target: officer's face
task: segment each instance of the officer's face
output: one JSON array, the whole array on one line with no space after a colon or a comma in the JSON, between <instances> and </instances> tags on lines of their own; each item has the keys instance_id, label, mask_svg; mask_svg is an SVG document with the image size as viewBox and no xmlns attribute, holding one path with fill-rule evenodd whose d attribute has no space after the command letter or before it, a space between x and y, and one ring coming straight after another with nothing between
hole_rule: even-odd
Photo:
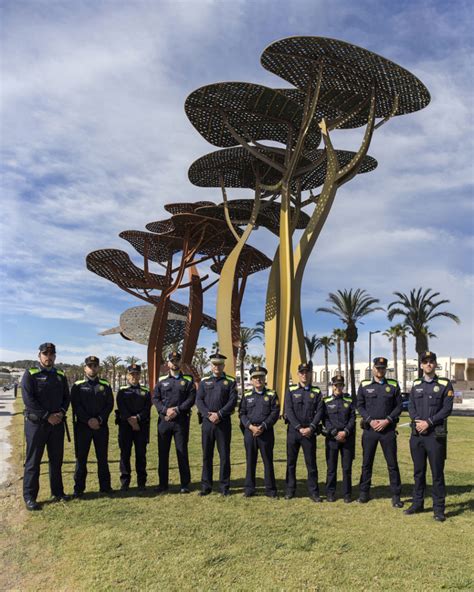
<instances>
[{"instance_id":1,"label":"officer's face","mask_svg":"<svg viewBox=\"0 0 474 592\"><path fill-rule=\"evenodd\" d=\"M382 366L374 366L373 369L373 376L378 379L381 379L385 377L387 370L387 368Z\"/></svg>"},{"instance_id":2,"label":"officer's face","mask_svg":"<svg viewBox=\"0 0 474 592\"><path fill-rule=\"evenodd\" d=\"M421 368L424 374L428 376L433 375L434 375L436 370L437 364L437 362L431 359L428 359L421 362Z\"/></svg>"},{"instance_id":3,"label":"officer's face","mask_svg":"<svg viewBox=\"0 0 474 592\"><path fill-rule=\"evenodd\" d=\"M223 373L224 369L224 364L217 364L211 363L211 371L215 376L219 376Z\"/></svg>"},{"instance_id":4,"label":"officer's face","mask_svg":"<svg viewBox=\"0 0 474 592\"><path fill-rule=\"evenodd\" d=\"M130 385L135 386L139 384L140 380L140 372L131 372L127 373L127 380Z\"/></svg>"},{"instance_id":5,"label":"officer's face","mask_svg":"<svg viewBox=\"0 0 474 592\"><path fill-rule=\"evenodd\" d=\"M47 350L47 351L38 353L38 357L41 365L47 368L49 368L53 367L56 358L56 354L51 350Z\"/></svg>"},{"instance_id":6,"label":"officer's face","mask_svg":"<svg viewBox=\"0 0 474 592\"><path fill-rule=\"evenodd\" d=\"M253 387L258 391L263 390L265 384L265 380L263 376L255 376L257 377L252 377L251 380Z\"/></svg>"},{"instance_id":7,"label":"officer's face","mask_svg":"<svg viewBox=\"0 0 474 592\"><path fill-rule=\"evenodd\" d=\"M179 372L180 368L180 361L176 360L171 360L167 363L169 370L171 370L173 372Z\"/></svg>"},{"instance_id":8,"label":"officer's face","mask_svg":"<svg viewBox=\"0 0 474 592\"><path fill-rule=\"evenodd\" d=\"M333 394L337 396L341 395L343 393L344 385L345 384L337 383L339 384L334 384L332 388L333 388Z\"/></svg>"},{"instance_id":9,"label":"officer's face","mask_svg":"<svg viewBox=\"0 0 474 592\"><path fill-rule=\"evenodd\" d=\"M85 373L88 378L94 378L98 375L99 369L99 365L95 363L93 363L85 365L84 370Z\"/></svg>"},{"instance_id":10,"label":"officer's face","mask_svg":"<svg viewBox=\"0 0 474 592\"><path fill-rule=\"evenodd\" d=\"M298 372L299 382L304 385L308 384L309 383L311 378L311 374L310 371L306 370L303 370Z\"/></svg>"}]
</instances>

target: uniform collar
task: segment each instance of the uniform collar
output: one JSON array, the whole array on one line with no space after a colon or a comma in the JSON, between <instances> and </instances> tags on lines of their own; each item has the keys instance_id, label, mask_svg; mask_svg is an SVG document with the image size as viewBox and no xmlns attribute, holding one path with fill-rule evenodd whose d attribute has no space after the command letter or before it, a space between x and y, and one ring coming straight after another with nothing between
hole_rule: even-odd
<instances>
[{"instance_id":1,"label":"uniform collar","mask_svg":"<svg viewBox=\"0 0 474 592\"><path fill-rule=\"evenodd\" d=\"M388 381L387 380L385 377L379 380L377 380L374 376L372 382L372 383L381 384L383 385L384 384Z\"/></svg>"},{"instance_id":2,"label":"uniform collar","mask_svg":"<svg viewBox=\"0 0 474 592\"><path fill-rule=\"evenodd\" d=\"M176 380L180 380L184 374L180 371L178 376L175 376L170 373L169 372L169 377Z\"/></svg>"},{"instance_id":3,"label":"uniform collar","mask_svg":"<svg viewBox=\"0 0 474 592\"><path fill-rule=\"evenodd\" d=\"M94 378L90 378L86 376L85 377L86 381L90 383L91 384L95 384L99 382L99 377L97 376Z\"/></svg>"},{"instance_id":4,"label":"uniform collar","mask_svg":"<svg viewBox=\"0 0 474 592\"><path fill-rule=\"evenodd\" d=\"M212 373L211 373L210 377L216 381L223 379L226 379L226 375L227 374L223 373L219 376L217 376Z\"/></svg>"},{"instance_id":5,"label":"uniform collar","mask_svg":"<svg viewBox=\"0 0 474 592\"><path fill-rule=\"evenodd\" d=\"M424 374L422 378L423 382L430 383L439 381L438 380L438 376L435 374L432 379L427 379L427 378Z\"/></svg>"},{"instance_id":6,"label":"uniform collar","mask_svg":"<svg viewBox=\"0 0 474 592\"><path fill-rule=\"evenodd\" d=\"M298 383L298 388L301 389L305 389L303 390L307 391L311 390L312 384L310 383L306 385L302 385L301 383Z\"/></svg>"},{"instance_id":7,"label":"uniform collar","mask_svg":"<svg viewBox=\"0 0 474 592\"><path fill-rule=\"evenodd\" d=\"M40 364L38 364L38 369L39 367L40 371L48 373L56 372L56 368L54 366L50 369L47 368Z\"/></svg>"},{"instance_id":8,"label":"uniform collar","mask_svg":"<svg viewBox=\"0 0 474 592\"><path fill-rule=\"evenodd\" d=\"M262 391L262 392L257 391L254 387L253 390L253 392L254 394L263 395L266 391L267 390L265 386Z\"/></svg>"}]
</instances>

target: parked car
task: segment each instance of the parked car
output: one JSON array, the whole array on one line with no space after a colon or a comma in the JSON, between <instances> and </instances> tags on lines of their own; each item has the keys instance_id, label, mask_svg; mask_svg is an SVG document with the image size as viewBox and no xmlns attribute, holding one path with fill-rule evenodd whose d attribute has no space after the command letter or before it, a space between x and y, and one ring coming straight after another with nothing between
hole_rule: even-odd
<instances>
[{"instance_id":1,"label":"parked car","mask_svg":"<svg viewBox=\"0 0 474 592\"><path fill-rule=\"evenodd\" d=\"M401 393L402 399L402 411L408 411L409 397L409 393L403 392Z\"/></svg>"}]
</instances>

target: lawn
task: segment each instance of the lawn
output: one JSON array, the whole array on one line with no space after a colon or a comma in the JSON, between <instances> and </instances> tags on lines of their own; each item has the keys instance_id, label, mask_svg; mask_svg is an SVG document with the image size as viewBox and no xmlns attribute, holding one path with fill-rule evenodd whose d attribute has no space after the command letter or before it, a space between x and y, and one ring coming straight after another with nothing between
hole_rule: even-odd
<instances>
[{"instance_id":1,"label":"lawn","mask_svg":"<svg viewBox=\"0 0 474 592\"><path fill-rule=\"evenodd\" d=\"M269 499L262 495L263 481L259 479L260 495L249 500L241 497L245 467L242 434L235 423L233 435L232 495L226 499L215 493L205 498L198 497L200 473L200 432L195 413L192 419L190 450L193 492L189 495L178 495L179 483L175 454L172 448L171 493L157 498L152 489L157 480L156 414L153 422L149 453L149 491L139 494L134 487L127 493L118 493L111 498L99 497L95 462L89 464L88 492L83 500L74 500L66 504L44 504L42 512L26 513L21 498L22 415L17 414L12 424L13 458L17 478L0 492L2 518L0 552L3 567L0 576L0 590L226 590L388 590L393 591L474 590L472 509L474 502L471 486L473 479L473 418L450 418L447 470L447 521L442 524L433 521L430 497L423 514L408 517L391 507L387 473L381 450L377 453L372 494L375 498L368 505L336 503L315 504L306 497L305 472L302 455L300 460L298 497L290 501ZM408 444L408 427L399 427L399 457L403 483L403 500L409 500L413 479ZM279 421L276 434L275 467L280 494L284 491L285 463L285 425ZM119 488L117 431L114 424L111 428L111 466L113 487ZM67 492L73 491L73 444L66 444L65 483ZM323 439L318 437L318 466L322 494L325 471ZM42 467L41 488L38 501L47 502L49 491L46 462ZM359 434L354 470L354 484L359 480L361 455ZM257 476L262 477L260 461Z\"/></svg>"}]
</instances>

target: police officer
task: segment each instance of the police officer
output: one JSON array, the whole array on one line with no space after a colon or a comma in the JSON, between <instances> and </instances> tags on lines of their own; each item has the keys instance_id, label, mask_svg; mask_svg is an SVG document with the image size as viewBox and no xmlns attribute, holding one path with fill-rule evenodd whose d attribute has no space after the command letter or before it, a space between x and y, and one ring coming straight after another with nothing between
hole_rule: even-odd
<instances>
[{"instance_id":1,"label":"police officer","mask_svg":"<svg viewBox=\"0 0 474 592\"><path fill-rule=\"evenodd\" d=\"M343 479L342 484L344 503L351 503L352 483L352 466L355 449L355 406L350 395L344 392L344 377L338 374L332 378L332 394L323 399L323 432L326 437L326 452L327 472L326 487L327 501L333 503L336 499L335 494L337 477L338 457L341 456L342 470Z\"/></svg>"},{"instance_id":2,"label":"police officer","mask_svg":"<svg viewBox=\"0 0 474 592\"><path fill-rule=\"evenodd\" d=\"M367 503L370 498L370 490L373 464L377 446L380 441L388 468L393 507L400 508L404 506L400 499L401 489L401 481L397 458L397 444L395 428L402 410L402 399L398 381L385 378L388 362L387 358L379 357L373 360L372 380L363 380L359 387L357 395L357 409L362 418L363 433L362 438L363 457L360 484L359 503Z\"/></svg>"},{"instance_id":3,"label":"police officer","mask_svg":"<svg viewBox=\"0 0 474 592\"><path fill-rule=\"evenodd\" d=\"M426 467L428 458L432 475L432 491L434 519L440 522L445 522L445 500L446 492L445 488L444 469L446 454L447 428L447 419L452 412L454 396L453 386L448 379L439 378L436 374L437 358L434 352L426 351L421 357L422 378L414 381L409 400L409 414L412 420L412 434L410 440L410 450L414 465L414 487L412 504L404 513L408 515L423 511L426 482Z\"/></svg>"},{"instance_id":4,"label":"police officer","mask_svg":"<svg viewBox=\"0 0 474 592\"><path fill-rule=\"evenodd\" d=\"M130 461L132 446L135 445L135 455L138 490L145 491L147 478L146 463L146 452L149 439L151 402L150 390L140 384L141 372L141 365L133 364L127 367L127 378L128 386L120 389L117 394L117 407L118 439L120 450L120 469L121 491L128 491L131 478L131 465Z\"/></svg>"},{"instance_id":5,"label":"police officer","mask_svg":"<svg viewBox=\"0 0 474 592\"><path fill-rule=\"evenodd\" d=\"M220 460L220 491L223 496L229 496L231 467L230 460L230 450L232 426L231 421L231 415L234 411L237 401L237 391L234 377L227 375L224 371L226 356L216 352L210 356L211 375L202 380L197 391L196 404L202 420L202 434L203 464L200 496L205 496L212 492L213 480L213 461L214 449L216 442Z\"/></svg>"},{"instance_id":6,"label":"police officer","mask_svg":"<svg viewBox=\"0 0 474 592\"><path fill-rule=\"evenodd\" d=\"M277 490L275 478L273 461L274 435L273 427L278 419L280 407L278 397L275 391L266 388L265 383L266 369L260 365L250 368L250 376L253 389L246 391L241 401L239 415L244 434L244 442L246 453L246 473L244 497L251 497L255 495L256 481L256 467L258 451L260 451L264 466L264 477L266 497L277 498Z\"/></svg>"},{"instance_id":7,"label":"police officer","mask_svg":"<svg viewBox=\"0 0 474 592\"><path fill-rule=\"evenodd\" d=\"M99 377L99 358L95 356L87 356L84 362L84 370L85 378L75 382L71 390L71 403L74 415L74 432L76 448L76 464L74 476L74 497L78 498L83 495L86 485L88 455L93 441L97 460L98 475L100 492L111 493L111 479L108 461L108 446L109 438L108 419L114 405L112 389L108 381Z\"/></svg>"},{"instance_id":8,"label":"police officer","mask_svg":"<svg viewBox=\"0 0 474 592\"><path fill-rule=\"evenodd\" d=\"M69 388L64 372L54 367L56 356L56 346L49 342L39 345L39 366L26 370L21 380L22 396L25 407L25 434L27 449L24 469L23 492L26 508L31 511L40 510L40 506L36 501L39 489L40 466L45 447L47 448L49 463L49 473L51 492L54 501L65 501L69 498L65 495L61 471L64 451L65 416L69 405Z\"/></svg>"},{"instance_id":9,"label":"police officer","mask_svg":"<svg viewBox=\"0 0 474 592\"><path fill-rule=\"evenodd\" d=\"M285 499L291 499L295 496L296 484L296 467L300 446L303 450L307 473L307 484L310 499L315 502L321 502L318 483L318 473L316 459L316 432L322 416L322 400L320 388L311 385L312 377L312 362L308 363L301 363L298 367L298 384L290 386L285 398L285 417L288 425L287 432L287 456L286 489Z\"/></svg>"},{"instance_id":10,"label":"police officer","mask_svg":"<svg viewBox=\"0 0 474 592\"><path fill-rule=\"evenodd\" d=\"M189 485L191 479L188 452L189 430L191 409L195 402L196 392L192 376L183 374L180 367L181 356L178 352L174 351L168 355L168 364L169 373L160 377L154 389L152 400L159 414L158 425L159 473L159 486L155 489L159 493L164 493L168 491L169 477L169 456L172 438L174 438L177 454L181 485L180 493L189 493Z\"/></svg>"}]
</instances>

